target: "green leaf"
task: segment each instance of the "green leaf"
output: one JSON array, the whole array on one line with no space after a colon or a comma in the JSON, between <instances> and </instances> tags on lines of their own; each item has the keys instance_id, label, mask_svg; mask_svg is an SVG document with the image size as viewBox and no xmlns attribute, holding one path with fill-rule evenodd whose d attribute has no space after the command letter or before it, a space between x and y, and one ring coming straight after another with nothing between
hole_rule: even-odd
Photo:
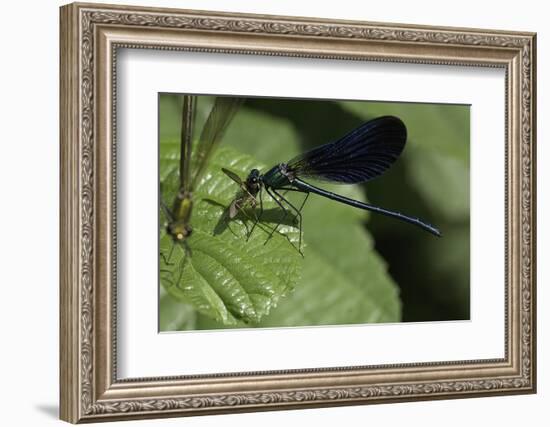
<instances>
[{"instance_id":1,"label":"green leaf","mask_svg":"<svg viewBox=\"0 0 550 427\"><path fill-rule=\"evenodd\" d=\"M312 195L304 208L304 238L307 243L304 253L302 279L292 293L288 294L270 314L258 323L248 326L265 327L327 325L386 322L399 322L401 307L397 287L387 272L387 266L383 259L376 253L369 233L365 231L363 223L368 215L362 211L350 208L327 199ZM213 329L226 327L221 323L199 316L196 329ZM358 187L338 186L338 193L361 200L363 197ZM323 186L334 191L336 186ZM300 195L293 201L299 204ZM232 327L243 327L242 322Z\"/></svg>"},{"instance_id":2,"label":"green leaf","mask_svg":"<svg viewBox=\"0 0 550 427\"><path fill-rule=\"evenodd\" d=\"M252 223L246 217L228 221L226 208L235 196L237 186L221 172L221 166L226 167L243 176L253 167L263 167L247 156L239 155L227 148L222 148L215 153L194 193L194 204L192 218L193 233L186 241L188 251L183 244L176 244L166 232L164 224L160 229L160 272L161 284L172 297L192 305L198 311L226 325L236 324L240 320L244 322L258 322L276 306L280 298L294 287L299 279L301 267L301 257L296 248L298 240L298 230L291 224L285 224L268 240L270 230L262 225L256 228L250 239L246 242L247 229ZM174 198L178 187L178 162L174 147L178 145L172 141L162 141L161 162L162 198L169 205ZM277 221L279 214L274 202L266 201L264 205L267 220ZM162 225L166 220L161 209Z\"/></svg>"},{"instance_id":3,"label":"green leaf","mask_svg":"<svg viewBox=\"0 0 550 427\"><path fill-rule=\"evenodd\" d=\"M225 136L227 141L242 153L246 153L263 162L274 163L286 161L300 152L299 139L296 131L288 120L278 118L262 112L243 108L235 118L228 130Z\"/></svg>"},{"instance_id":4,"label":"green leaf","mask_svg":"<svg viewBox=\"0 0 550 427\"><path fill-rule=\"evenodd\" d=\"M170 296L162 286L160 290L159 329L162 331L173 331L192 330L196 329L196 321L197 313L193 307L180 301Z\"/></svg>"},{"instance_id":5,"label":"green leaf","mask_svg":"<svg viewBox=\"0 0 550 427\"><path fill-rule=\"evenodd\" d=\"M304 262L303 278L296 290L283 301L278 308L263 321L260 326L296 326L350 324L361 323L396 322L400 320L401 307L397 287L387 272L387 265L375 250L369 233L365 231L363 223L367 216L365 212L312 195L308 200L304 213L304 237L308 244ZM337 190L340 194L360 200L364 198L357 187L338 186ZM330 190L336 191L336 186L325 186Z\"/></svg>"},{"instance_id":6,"label":"green leaf","mask_svg":"<svg viewBox=\"0 0 550 427\"><path fill-rule=\"evenodd\" d=\"M266 317L259 322L253 322L247 326L262 327L326 325L385 322L396 322L400 320L401 306L398 293L398 288L387 272L386 262L375 251L372 239L364 227L364 222L368 217L367 213L312 194L308 199L303 211L303 224L305 245L304 252L302 278L293 291L282 298L277 307ZM331 186L326 185L322 187L359 200L364 198L359 188L351 186ZM214 329L227 327L229 323L217 322L199 315L197 329ZM287 195L298 207L304 195ZM241 321L230 327L241 327L245 326Z\"/></svg>"},{"instance_id":7,"label":"green leaf","mask_svg":"<svg viewBox=\"0 0 550 427\"><path fill-rule=\"evenodd\" d=\"M422 147L418 147L410 151L410 157L411 166L408 171L411 180L430 206L447 220L453 222L460 222L469 218L470 208L470 186L469 167L457 158L432 150L428 150Z\"/></svg>"}]
</instances>

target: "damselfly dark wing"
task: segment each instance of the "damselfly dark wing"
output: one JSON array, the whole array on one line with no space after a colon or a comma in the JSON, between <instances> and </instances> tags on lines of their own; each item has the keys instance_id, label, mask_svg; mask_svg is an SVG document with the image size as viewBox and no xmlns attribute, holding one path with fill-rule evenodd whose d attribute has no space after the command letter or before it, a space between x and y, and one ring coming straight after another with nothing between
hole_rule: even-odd
<instances>
[{"instance_id":1,"label":"damselfly dark wing","mask_svg":"<svg viewBox=\"0 0 550 427\"><path fill-rule=\"evenodd\" d=\"M192 142L194 121L196 106L196 96L184 95L183 98L182 113L181 136L180 163L180 189L187 190L191 183L191 173L190 166L191 162Z\"/></svg>"},{"instance_id":2,"label":"damselfly dark wing","mask_svg":"<svg viewBox=\"0 0 550 427\"><path fill-rule=\"evenodd\" d=\"M243 98L227 97L217 97L200 135L196 153L196 167L191 184L191 189L194 189L201 177L210 156L215 150L215 148L221 140L226 128L233 118L243 101Z\"/></svg>"},{"instance_id":3,"label":"damselfly dark wing","mask_svg":"<svg viewBox=\"0 0 550 427\"><path fill-rule=\"evenodd\" d=\"M367 122L336 141L315 148L294 158L287 163L288 171L298 177L349 184L367 181L380 175L392 165L402 152L407 138L407 133L405 125L399 118L391 116L384 116Z\"/></svg>"}]
</instances>

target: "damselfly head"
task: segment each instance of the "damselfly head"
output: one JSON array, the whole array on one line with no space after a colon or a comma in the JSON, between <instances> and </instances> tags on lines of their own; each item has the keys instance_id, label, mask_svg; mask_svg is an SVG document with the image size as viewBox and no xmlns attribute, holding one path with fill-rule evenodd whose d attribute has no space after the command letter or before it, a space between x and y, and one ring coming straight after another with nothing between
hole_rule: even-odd
<instances>
[{"instance_id":1,"label":"damselfly head","mask_svg":"<svg viewBox=\"0 0 550 427\"><path fill-rule=\"evenodd\" d=\"M259 181L260 173L258 169L252 169L249 174L247 178L247 181L250 183L256 183Z\"/></svg>"},{"instance_id":2,"label":"damselfly head","mask_svg":"<svg viewBox=\"0 0 550 427\"><path fill-rule=\"evenodd\" d=\"M174 240L178 241L182 241L189 237L192 233L192 228L190 225L179 222L174 222L167 225L167 233L171 235Z\"/></svg>"},{"instance_id":3,"label":"damselfly head","mask_svg":"<svg viewBox=\"0 0 550 427\"><path fill-rule=\"evenodd\" d=\"M179 200L189 199L190 201L192 198L192 193L186 190L182 189L181 188L178 192L177 196Z\"/></svg>"}]
</instances>

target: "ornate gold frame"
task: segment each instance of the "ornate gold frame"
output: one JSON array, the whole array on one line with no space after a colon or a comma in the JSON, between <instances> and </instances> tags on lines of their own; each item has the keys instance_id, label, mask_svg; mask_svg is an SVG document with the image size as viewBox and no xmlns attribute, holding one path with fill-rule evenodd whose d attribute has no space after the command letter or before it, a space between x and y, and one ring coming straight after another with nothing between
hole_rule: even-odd
<instances>
[{"instance_id":1,"label":"ornate gold frame","mask_svg":"<svg viewBox=\"0 0 550 427\"><path fill-rule=\"evenodd\" d=\"M71 4L61 8L61 41L60 126L61 144L60 353L61 419L76 422L189 415L449 398L535 392L535 210L535 33L525 33L343 21L89 4ZM114 88L116 76L114 69L117 47L145 48L340 59L503 67L506 72L506 187L506 288L505 355L504 359L371 367L232 374L171 378L151 378L122 381L116 378L116 344L114 331L116 310L114 208L115 185L114 130L116 125Z\"/></svg>"}]
</instances>

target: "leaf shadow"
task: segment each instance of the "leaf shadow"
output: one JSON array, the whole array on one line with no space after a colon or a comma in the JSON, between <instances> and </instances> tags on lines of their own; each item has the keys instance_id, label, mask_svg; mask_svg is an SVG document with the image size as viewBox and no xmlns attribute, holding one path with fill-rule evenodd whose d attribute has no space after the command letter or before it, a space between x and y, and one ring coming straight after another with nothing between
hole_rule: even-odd
<instances>
[{"instance_id":1,"label":"leaf shadow","mask_svg":"<svg viewBox=\"0 0 550 427\"><path fill-rule=\"evenodd\" d=\"M210 204L224 208L223 212L220 216L216 225L213 231L213 235L217 236L223 233L228 228L230 223L238 219L247 227L247 223L254 223L254 214L252 209L247 209L249 216L248 218L240 211L235 218L229 218L229 208L222 204L212 199L205 198L204 201ZM269 233L270 229L264 228L265 224L280 225L296 226L298 221L296 215L289 213L285 215L280 208L271 208L269 209L264 209L263 213L256 227L262 228L265 232ZM237 234L230 229L233 234Z\"/></svg>"}]
</instances>

